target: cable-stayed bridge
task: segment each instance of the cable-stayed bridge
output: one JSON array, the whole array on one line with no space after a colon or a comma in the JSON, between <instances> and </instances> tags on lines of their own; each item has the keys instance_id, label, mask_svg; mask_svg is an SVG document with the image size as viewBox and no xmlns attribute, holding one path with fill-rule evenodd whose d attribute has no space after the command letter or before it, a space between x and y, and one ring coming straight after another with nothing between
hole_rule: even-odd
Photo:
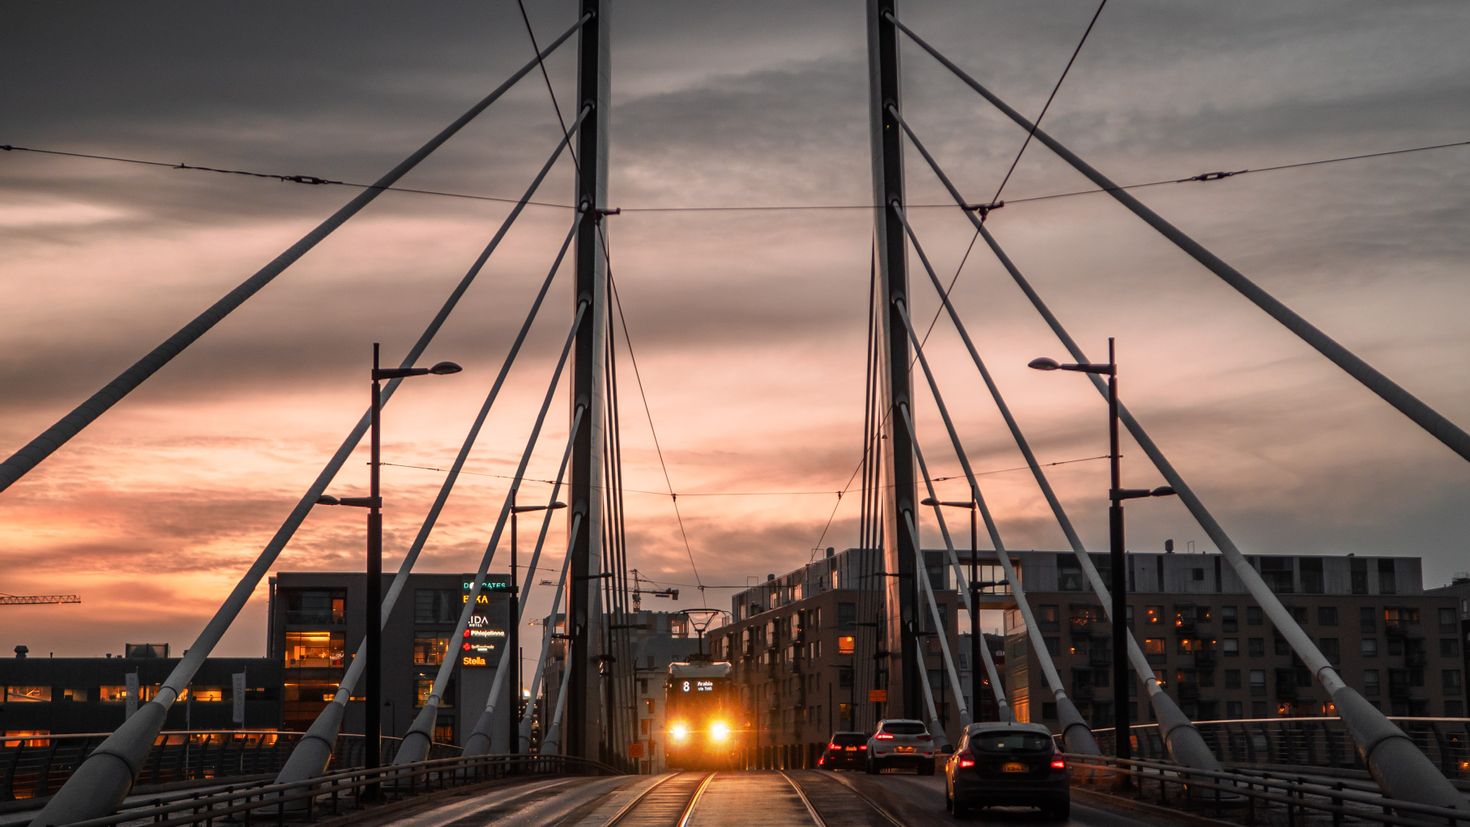
<instances>
[{"instance_id":1,"label":"cable-stayed bridge","mask_svg":"<svg viewBox=\"0 0 1470 827\"><path fill-rule=\"evenodd\" d=\"M614 3L582 0L577 18L534 46L536 56L375 181L360 184L305 176L272 176L289 183L357 189L340 208L0 464L0 497L77 436L382 195L520 84L544 81L561 130L496 229L407 351L375 367L373 399L158 689L117 730L89 741L30 824L125 823L152 815L177 819L355 817L432 823L513 814L521 820L680 824L740 817L753 795L771 803L767 819L836 824L851 815L877 823L921 823L941 792L932 779L850 779L815 775L768 756L752 762L752 772L631 777L638 720L629 702L638 678L631 637L638 556L625 525L620 392L645 394L613 269L611 235L621 210L607 198L616 141L610 132ZM1010 171L992 194L963 191L927 142L923 120L905 118L900 58L933 61L953 75L958 90L1012 120L1027 147L1045 148L1179 251L1447 449L1470 461L1470 435L1133 195L1139 185L1116 182L1041 127L1048 106L1029 119L909 24L891 0L866 3L873 222L861 459L847 487L860 498L858 549L863 549L859 615L873 632L856 636L853 681L881 688L852 711L861 730L885 716L920 720L945 730L935 697L950 691L962 725L980 720L964 701L939 592L926 572L925 548L936 549L959 588L952 595L973 618L980 593L947 517L966 509L1005 585L1042 672L1030 690L1050 696L1076 787L1108 789L1130 776L1132 795L1089 798L1080 819L1171 819L1170 811L1215 817L1454 823L1470 819L1470 804L1443 760L1351 686L1144 426L1116 394L1117 361L1085 350L986 223L1003 199ZM369 599L385 619L396 605L508 382L534 387L539 399L467 594L480 594L521 513L538 512L528 572L552 572L552 621L530 674L532 693L555 699L539 754L526 754L534 705L497 737L506 687L525 683L501 663L486 705L457 751L435 747L435 723L458 659L443 657L423 703L403 736L352 752L343 719L356 691L374 692L374 628L348 662L337 690L308 731L284 740L269 781L235 785L222 775L206 788L147 805L130 796L138 779L169 755L165 721L314 507L344 505L370 508L369 543L381 542L376 425L405 380L442 369L426 364L437 337L529 205L545 200L544 181L564 163L573 167L575 185L563 232L489 388L386 592ZM1120 624L1122 567L1100 572L1069 514L951 297L955 281L938 273L905 194L916 176L931 177L1005 272L1072 361L1034 366L1083 373L1114 412L1111 455L1117 468L1119 430L1134 442L1168 486L1134 490L1112 477L1113 546L1123 549L1122 501L1142 496L1177 496L1340 719L1337 741L1355 752L1363 771L1342 777L1302 767L1246 769L1186 715L1130 630L1114 667L1117 687L1137 682L1156 722L1158 754L1131 759L1126 744L1083 716L1054 664L1026 585L951 413L958 405L993 404L1108 623ZM944 382L925 348L938 325L957 336L975 373L966 384ZM350 498L332 484L364 439L374 444L374 492ZM546 376L516 369L536 324L556 330L559 349ZM1012 699L987 647L980 652L997 721L1014 720ZM558 98L545 60L576 49L575 95ZM958 464L969 498L946 504L933 484L939 465ZM553 520L565 518L567 545L561 567L540 565ZM521 491L534 457L557 460L550 490ZM556 615L565 615L555 687L548 667ZM938 680L927 666L921 640L940 631ZM509 624L521 627L536 576L528 575ZM466 600L450 641L467 636L476 605ZM444 806L434 797L446 789L474 790L476 798ZM566 440L542 439L548 420L565 417ZM933 321L912 315L918 297L940 303ZM1257 170L1221 170L1180 180L1205 183ZM931 512L939 538L920 535L923 511ZM928 435L917 427L921 408L941 425ZM1074 61L1102 11L1101 4L1071 56ZM551 299L557 286L571 289L570 307ZM424 809L389 810L425 795Z\"/></svg>"}]
</instances>

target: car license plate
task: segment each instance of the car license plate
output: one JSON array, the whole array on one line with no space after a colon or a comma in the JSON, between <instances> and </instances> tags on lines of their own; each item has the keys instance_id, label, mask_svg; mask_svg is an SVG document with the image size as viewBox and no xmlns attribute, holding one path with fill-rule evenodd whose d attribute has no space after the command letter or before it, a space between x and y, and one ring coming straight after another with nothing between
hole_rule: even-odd
<instances>
[{"instance_id":1,"label":"car license plate","mask_svg":"<svg viewBox=\"0 0 1470 827\"><path fill-rule=\"evenodd\" d=\"M910 746L898 746L895 751L901 753L914 753L914 747Z\"/></svg>"},{"instance_id":2,"label":"car license plate","mask_svg":"<svg viewBox=\"0 0 1470 827\"><path fill-rule=\"evenodd\" d=\"M849 752L853 752L857 751L857 747L853 746L846 746L845 751Z\"/></svg>"},{"instance_id":3,"label":"car license plate","mask_svg":"<svg viewBox=\"0 0 1470 827\"><path fill-rule=\"evenodd\" d=\"M1019 762L1008 762L1002 765L1002 772L1007 773L1024 773L1028 771L1028 768L1026 764Z\"/></svg>"}]
</instances>

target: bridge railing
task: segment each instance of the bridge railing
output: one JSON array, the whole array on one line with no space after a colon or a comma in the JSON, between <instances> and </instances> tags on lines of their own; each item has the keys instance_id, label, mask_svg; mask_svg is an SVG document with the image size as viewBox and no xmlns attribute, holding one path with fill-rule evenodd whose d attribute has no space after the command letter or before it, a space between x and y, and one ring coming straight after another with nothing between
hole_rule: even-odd
<instances>
[{"instance_id":1,"label":"bridge railing","mask_svg":"<svg viewBox=\"0 0 1470 827\"><path fill-rule=\"evenodd\" d=\"M1385 798L1376 788L1364 789L1350 781L1315 779L1305 775L1279 777L1266 772L1213 771L1193 769L1170 762L1134 759L1122 760L1109 756L1068 755L1074 785L1116 793L1124 777L1132 783L1128 794L1170 807L1247 825L1334 825L1377 824L1422 827L1426 825L1470 825L1470 799L1464 810Z\"/></svg>"},{"instance_id":2,"label":"bridge railing","mask_svg":"<svg viewBox=\"0 0 1470 827\"><path fill-rule=\"evenodd\" d=\"M1223 763L1235 765L1329 768L1367 772L1342 719L1334 717L1314 718L1280 718L1202 721L1194 723L1205 742ZM1446 777L1454 781L1470 782L1470 718L1390 717L1391 721L1402 729ZM1134 756L1146 759L1163 759L1167 757L1157 724L1133 725ZM1093 732L1104 754L1114 751L1112 729L1098 729Z\"/></svg>"},{"instance_id":3,"label":"bridge railing","mask_svg":"<svg viewBox=\"0 0 1470 827\"><path fill-rule=\"evenodd\" d=\"M135 782L135 789L158 789L177 784L275 775L301 737L299 732L267 730L195 731L164 731L158 735ZM0 802L51 796L63 784L83 759L107 737L107 733L0 736ZM339 735L332 766L338 768L362 766L364 742L361 735ZM430 758L445 758L458 754L458 746L435 744ZM383 762L388 760L400 739L384 737Z\"/></svg>"},{"instance_id":4,"label":"bridge railing","mask_svg":"<svg viewBox=\"0 0 1470 827\"><path fill-rule=\"evenodd\" d=\"M75 823L72 827L98 827L128 823L151 822L175 825L231 823L306 821L352 813L374 805L367 798L369 788L379 788L380 803L448 789L483 784L511 777L574 775L618 775L621 771L597 761L558 755L480 755L435 759L412 764L390 765L369 770L356 768L338 771L307 780L279 784L260 781L233 785L128 808L108 816Z\"/></svg>"}]
</instances>

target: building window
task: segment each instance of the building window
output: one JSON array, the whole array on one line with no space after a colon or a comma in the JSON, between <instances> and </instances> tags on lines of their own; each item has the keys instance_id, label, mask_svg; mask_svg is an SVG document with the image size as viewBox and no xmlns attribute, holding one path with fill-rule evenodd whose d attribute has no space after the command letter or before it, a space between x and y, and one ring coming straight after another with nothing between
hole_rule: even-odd
<instances>
[{"instance_id":1,"label":"building window","mask_svg":"<svg viewBox=\"0 0 1470 827\"><path fill-rule=\"evenodd\" d=\"M1229 657L1235 657L1239 655L1239 638L1225 638L1221 640L1221 646L1224 656Z\"/></svg>"},{"instance_id":2,"label":"building window","mask_svg":"<svg viewBox=\"0 0 1470 827\"><path fill-rule=\"evenodd\" d=\"M1252 696L1264 696L1266 693L1266 674L1265 670L1256 669L1249 671L1249 691Z\"/></svg>"},{"instance_id":3,"label":"building window","mask_svg":"<svg viewBox=\"0 0 1470 827\"><path fill-rule=\"evenodd\" d=\"M1371 696L1377 696L1380 691L1380 675L1379 670L1375 669L1363 670L1362 679L1364 695Z\"/></svg>"},{"instance_id":4,"label":"building window","mask_svg":"<svg viewBox=\"0 0 1470 827\"><path fill-rule=\"evenodd\" d=\"M1225 688L1230 689L1237 689L1241 688L1241 670L1231 669L1225 670L1224 681Z\"/></svg>"},{"instance_id":5,"label":"building window","mask_svg":"<svg viewBox=\"0 0 1470 827\"><path fill-rule=\"evenodd\" d=\"M1360 640L1360 654L1365 657L1376 657L1378 654L1378 640L1375 638L1369 638L1365 637Z\"/></svg>"},{"instance_id":6,"label":"building window","mask_svg":"<svg viewBox=\"0 0 1470 827\"><path fill-rule=\"evenodd\" d=\"M1454 633L1458 631L1458 621L1455 609L1446 607L1438 610L1439 631L1443 633Z\"/></svg>"},{"instance_id":7,"label":"building window","mask_svg":"<svg viewBox=\"0 0 1470 827\"><path fill-rule=\"evenodd\" d=\"M1226 717L1230 719L1239 719L1243 717L1244 713L1242 701L1226 701Z\"/></svg>"},{"instance_id":8,"label":"building window","mask_svg":"<svg viewBox=\"0 0 1470 827\"><path fill-rule=\"evenodd\" d=\"M1379 593L1387 595L1397 594L1394 561L1390 559L1380 559L1377 566L1378 570Z\"/></svg>"},{"instance_id":9,"label":"building window","mask_svg":"<svg viewBox=\"0 0 1470 827\"><path fill-rule=\"evenodd\" d=\"M1355 595L1364 595L1369 594L1367 570L1367 561L1360 558L1352 558L1350 562L1350 570L1351 593Z\"/></svg>"},{"instance_id":10,"label":"building window","mask_svg":"<svg viewBox=\"0 0 1470 827\"><path fill-rule=\"evenodd\" d=\"M189 687L181 695L179 701L191 699L198 703L224 703L224 691L222 687Z\"/></svg>"},{"instance_id":11,"label":"building window","mask_svg":"<svg viewBox=\"0 0 1470 827\"><path fill-rule=\"evenodd\" d=\"M1442 688L1447 692L1460 692L1462 684L1461 677L1461 671L1457 669L1451 669L1442 671Z\"/></svg>"},{"instance_id":12,"label":"building window","mask_svg":"<svg viewBox=\"0 0 1470 827\"><path fill-rule=\"evenodd\" d=\"M1044 630L1053 630L1058 628L1059 620L1058 606L1054 605L1039 605L1038 620L1040 628Z\"/></svg>"},{"instance_id":13,"label":"building window","mask_svg":"<svg viewBox=\"0 0 1470 827\"><path fill-rule=\"evenodd\" d=\"M61 688L61 700L72 702L87 702L89 695L87 688Z\"/></svg>"},{"instance_id":14,"label":"building window","mask_svg":"<svg viewBox=\"0 0 1470 827\"><path fill-rule=\"evenodd\" d=\"M1294 558L1287 556L1258 557L1258 565L1260 574L1269 589L1277 594L1294 594L1293 569Z\"/></svg>"},{"instance_id":15,"label":"building window","mask_svg":"<svg viewBox=\"0 0 1470 827\"><path fill-rule=\"evenodd\" d=\"M1281 656L1289 655L1292 653L1289 645L1284 637L1278 632L1273 629L1273 650L1276 655Z\"/></svg>"},{"instance_id":16,"label":"building window","mask_svg":"<svg viewBox=\"0 0 1470 827\"><path fill-rule=\"evenodd\" d=\"M1331 638L1326 637L1319 639L1319 646L1324 657L1330 662L1334 664L1340 663L1340 650L1339 639L1334 637Z\"/></svg>"},{"instance_id":17,"label":"building window","mask_svg":"<svg viewBox=\"0 0 1470 827\"><path fill-rule=\"evenodd\" d=\"M4 696L6 703L43 703L52 701L52 688L48 686L32 686L6 686Z\"/></svg>"},{"instance_id":18,"label":"building window","mask_svg":"<svg viewBox=\"0 0 1470 827\"><path fill-rule=\"evenodd\" d=\"M416 636L413 643L413 664L421 666L432 666L441 664L447 653L449 642L449 637L423 636Z\"/></svg>"},{"instance_id":19,"label":"building window","mask_svg":"<svg viewBox=\"0 0 1470 827\"><path fill-rule=\"evenodd\" d=\"M1152 625L1160 624L1163 622L1164 606L1147 606L1145 609L1145 623Z\"/></svg>"},{"instance_id":20,"label":"building window","mask_svg":"<svg viewBox=\"0 0 1470 827\"><path fill-rule=\"evenodd\" d=\"M454 726L452 721L441 721L436 722L434 729L433 741L439 743L452 744L454 741Z\"/></svg>"},{"instance_id":21,"label":"building window","mask_svg":"<svg viewBox=\"0 0 1470 827\"><path fill-rule=\"evenodd\" d=\"M283 596L286 609L286 624L291 625L343 625L346 621L346 591L342 589L285 589Z\"/></svg>"},{"instance_id":22,"label":"building window","mask_svg":"<svg viewBox=\"0 0 1470 827\"><path fill-rule=\"evenodd\" d=\"M1143 648L1146 655L1163 657L1166 653L1165 648L1165 640L1162 638L1145 638Z\"/></svg>"},{"instance_id":23,"label":"building window","mask_svg":"<svg viewBox=\"0 0 1470 827\"><path fill-rule=\"evenodd\" d=\"M1300 569L1302 592L1306 594L1324 594L1323 563L1322 559L1314 557L1302 557L1299 564Z\"/></svg>"},{"instance_id":24,"label":"building window","mask_svg":"<svg viewBox=\"0 0 1470 827\"><path fill-rule=\"evenodd\" d=\"M1063 555L1058 559L1058 590L1066 592L1082 591L1086 588L1080 565L1075 556Z\"/></svg>"},{"instance_id":25,"label":"building window","mask_svg":"<svg viewBox=\"0 0 1470 827\"><path fill-rule=\"evenodd\" d=\"M1220 616L1223 631L1232 632L1237 631L1238 627L1238 615L1236 606L1222 606L1220 609Z\"/></svg>"},{"instance_id":26,"label":"building window","mask_svg":"<svg viewBox=\"0 0 1470 827\"><path fill-rule=\"evenodd\" d=\"M1370 606L1364 606L1359 609L1360 619L1360 631L1365 632L1376 632L1377 628L1377 612L1375 608Z\"/></svg>"},{"instance_id":27,"label":"building window","mask_svg":"<svg viewBox=\"0 0 1470 827\"><path fill-rule=\"evenodd\" d=\"M1319 606L1317 610L1317 621L1319 625L1328 626L1334 626L1338 625L1338 612L1336 606Z\"/></svg>"},{"instance_id":28,"label":"building window","mask_svg":"<svg viewBox=\"0 0 1470 827\"><path fill-rule=\"evenodd\" d=\"M289 631L285 633L285 668L342 667L344 658L345 642L344 632L319 631Z\"/></svg>"},{"instance_id":29,"label":"building window","mask_svg":"<svg viewBox=\"0 0 1470 827\"><path fill-rule=\"evenodd\" d=\"M1264 638L1253 637L1248 639L1247 654L1251 657L1265 657Z\"/></svg>"},{"instance_id":30,"label":"building window","mask_svg":"<svg viewBox=\"0 0 1470 827\"><path fill-rule=\"evenodd\" d=\"M1454 638L1441 638L1439 642L1441 656L1446 657L1453 657L1459 655L1459 649L1458 640Z\"/></svg>"},{"instance_id":31,"label":"building window","mask_svg":"<svg viewBox=\"0 0 1470 827\"><path fill-rule=\"evenodd\" d=\"M1058 637L1052 636L1048 636L1043 639L1046 647L1050 655L1054 657L1059 655L1060 646Z\"/></svg>"},{"instance_id":32,"label":"building window","mask_svg":"<svg viewBox=\"0 0 1470 827\"><path fill-rule=\"evenodd\" d=\"M1264 621L1263 610L1258 606L1247 606L1246 611L1247 625L1254 626L1262 625Z\"/></svg>"},{"instance_id":33,"label":"building window","mask_svg":"<svg viewBox=\"0 0 1470 827\"><path fill-rule=\"evenodd\" d=\"M98 691L98 701L102 703L122 703L126 701L128 695L126 686L122 685L101 685Z\"/></svg>"},{"instance_id":34,"label":"building window","mask_svg":"<svg viewBox=\"0 0 1470 827\"><path fill-rule=\"evenodd\" d=\"M416 589L415 594L414 622L421 624L445 624L456 623L463 606L460 593L450 589Z\"/></svg>"}]
</instances>

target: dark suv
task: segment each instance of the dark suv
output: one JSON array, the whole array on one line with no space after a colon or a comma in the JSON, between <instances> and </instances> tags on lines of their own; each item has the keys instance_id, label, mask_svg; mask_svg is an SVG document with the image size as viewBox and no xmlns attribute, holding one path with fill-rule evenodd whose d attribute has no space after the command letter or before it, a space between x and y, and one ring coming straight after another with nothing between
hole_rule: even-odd
<instances>
[{"instance_id":1,"label":"dark suv","mask_svg":"<svg viewBox=\"0 0 1470 827\"><path fill-rule=\"evenodd\" d=\"M834 770L841 768L864 769L866 761L868 733L845 731L834 733L817 763L821 769Z\"/></svg>"},{"instance_id":2,"label":"dark suv","mask_svg":"<svg viewBox=\"0 0 1470 827\"><path fill-rule=\"evenodd\" d=\"M979 723L970 725L962 735L957 751L947 759L945 767L946 809L957 817L977 807L1014 804L1037 806L1049 818L1066 819L1070 811L1070 782L1065 759L1056 749L1051 732L1043 725L1018 723Z\"/></svg>"}]
</instances>

